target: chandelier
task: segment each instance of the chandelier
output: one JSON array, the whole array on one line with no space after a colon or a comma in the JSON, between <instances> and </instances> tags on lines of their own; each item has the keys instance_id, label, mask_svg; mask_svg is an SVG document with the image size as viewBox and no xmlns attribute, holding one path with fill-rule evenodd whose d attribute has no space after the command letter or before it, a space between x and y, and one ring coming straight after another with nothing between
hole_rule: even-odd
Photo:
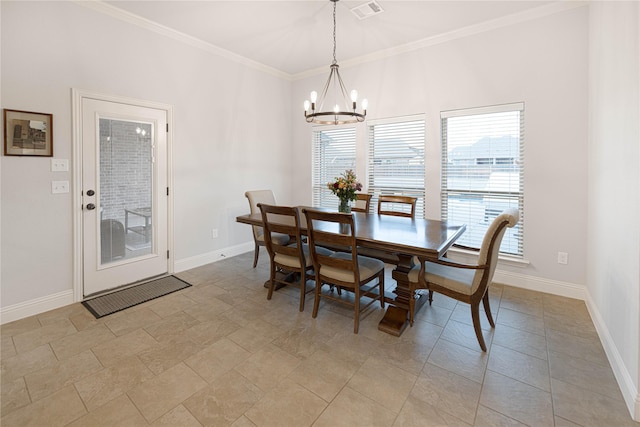
<instances>
[{"instance_id":1,"label":"chandelier","mask_svg":"<svg viewBox=\"0 0 640 427\"><path fill-rule=\"evenodd\" d=\"M339 72L339 66L336 59L336 5L338 0L330 0L333 4L333 61L330 67L330 73L318 102L318 94L315 90L310 93L310 100L305 100L304 104L305 116L306 122L320 124L336 124L334 125L360 122L364 121L365 116L368 103L366 99L362 100L362 113L357 113L357 98L358 94L356 90L352 90L348 98L346 89ZM333 104L331 110L323 111L325 103L329 104ZM328 95L331 99L326 99ZM316 108L318 104L320 108Z\"/></svg>"}]
</instances>

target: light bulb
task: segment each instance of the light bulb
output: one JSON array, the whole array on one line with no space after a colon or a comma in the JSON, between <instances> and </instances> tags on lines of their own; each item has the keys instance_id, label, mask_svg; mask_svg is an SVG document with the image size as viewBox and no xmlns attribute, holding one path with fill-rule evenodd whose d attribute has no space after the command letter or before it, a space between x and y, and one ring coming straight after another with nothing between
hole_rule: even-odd
<instances>
[{"instance_id":1,"label":"light bulb","mask_svg":"<svg viewBox=\"0 0 640 427\"><path fill-rule=\"evenodd\" d=\"M368 101L367 99L363 99L361 104L362 104L363 111L364 110L366 110L368 106Z\"/></svg>"},{"instance_id":2,"label":"light bulb","mask_svg":"<svg viewBox=\"0 0 640 427\"><path fill-rule=\"evenodd\" d=\"M355 89L350 92L351 100L351 101L355 103L357 101L358 93Z\"/></svg>"},{"instance_id":3,"label":"light bulb","mask_svg":"<svg viewBox=\"0 0 640 427\"><path fill-rule=\"evenodd\" d=\"M315 104L317 100L317 93L316 91L312 91L310 94L311 103L313 103Z\"/></svg>"},{"instance_id":4,"label":"light bulb","mask_svg":"<svg viewBox=\"0 0 640 427\"><path fill-rule=\"evenodd\" d=\"M340 112L340 109L338 104L337 103L334 107L334 113L336 113L336 114Z\"/></svg>"},{"instance_id":5,"label":"light bulb","mask_svg":"<svg viewBox=\"0 0 640 427\"><path fill-rule=\"evenodd\" d=\"M310 108L310 104L309 100L305 100L304 103L304 108L305 112L308 112Z\"/></svg>"}]
</instances>

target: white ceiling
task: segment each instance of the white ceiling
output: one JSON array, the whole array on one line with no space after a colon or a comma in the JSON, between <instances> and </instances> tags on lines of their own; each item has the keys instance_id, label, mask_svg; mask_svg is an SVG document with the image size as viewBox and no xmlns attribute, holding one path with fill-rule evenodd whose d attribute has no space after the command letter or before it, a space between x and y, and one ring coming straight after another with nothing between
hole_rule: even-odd
<instances>
[{"instance_id":1,"label":"white ceiling","mask_svg":"<svg viewBox=\"0 0 640 427\"><path fill-rule=\"evenodd\" d=\"M294 75L329 65L332 61L333 4L330 0L248 1L189 1L185 0L163 1L137 1L117 0L105 2L110 5L288 74ZM504 1L462 0L428 1L376 0L385 12L360 21L349 9L363 4L368 0L342 0L337 3L337 63L431 38L491 21L507 18L515 14L529 13L535 8L541 8L557 1Z\"/></svg>"}]
</instances>

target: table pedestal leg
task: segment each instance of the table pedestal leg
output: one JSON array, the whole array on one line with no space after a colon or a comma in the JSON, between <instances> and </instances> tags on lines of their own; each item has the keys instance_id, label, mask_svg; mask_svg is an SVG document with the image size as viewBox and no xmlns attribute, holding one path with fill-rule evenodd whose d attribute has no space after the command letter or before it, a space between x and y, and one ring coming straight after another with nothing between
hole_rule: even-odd
<instances>
[{"instance_id":1,"label":"table pedestal leg","mask_svg":"<svg viewBox=\"0 0 640 427\"><path fill-rule=\"evenodd\" d=\"M394 292L396 295L395 300L391 302L379 324L378 329L391 335L400 336L406 327L408 323L409 303L409 299L415 297L410 293L408 274L412 267L411 262L412 257L408 256L399 255L399 263L396 269L392 273L392 277L397 281L397 286Z\"/></svg>"}]
</instances>

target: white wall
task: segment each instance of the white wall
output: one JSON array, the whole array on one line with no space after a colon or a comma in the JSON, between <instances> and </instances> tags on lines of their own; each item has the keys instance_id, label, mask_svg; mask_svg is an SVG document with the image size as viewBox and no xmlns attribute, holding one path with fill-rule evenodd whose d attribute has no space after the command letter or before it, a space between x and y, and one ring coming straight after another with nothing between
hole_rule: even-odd
<instances>
[{"instance_id":1,"label":"white wall","mask_svg":"<svg viewBox=\"0 0 640 427\"><path fill-rule=\"evenodd\" d=\"M234 223L235 216L249 210L244 191L251 189L272 188L284 203L289 198L290 124L282 118L290 117L290 81L212 54L71 2L1 2L1 72L2 108L53 113L54 158L72 159L71 88L160 102L173 105L175 123L173 134L175 217L175 259L179 263L194 257L202 257L252 240L249 227ZM1 276L1 308L62 294L72 296L72 200L70 194L51 194L51 180L72 180L72 173L50 172L50 158L2 157ZM219 239L211 239L211 228L219 228Z\"/></svg>"},{"instance_id":2,"label":"white wall","mask_svg":"<svg viewBox=\"0 0 640 427\"><path fill-rule=\"evenodd\" d=\"M588 240L587 286L590 297L589 306L627 403L636 420L640 420L640 395L638 391L640 380L639 352L640 322L640 67L640 4L636 2L598 2L592 4L590 17L589 108L590 127L589 131Z\"/></svg>"},{"instance_id":3,"label":"white wall","mask_svg":"<svg viewBox=\"0 0 640 427\"><path fill-rule=\"evenodd\" d=\"M360 95L369 99L368 119L425 113L427 122L426 201L427 217L440 219L440 111L516 102L525 102L525 227L524 250L528 265L500 263L501 280L549 292L582 294L586 280L587 166L587 75L588 8L580 7L552 15L453 40L389 58L350 67L341 66L341 73L348 89L357 88ZM311 159L311 127L302 120L302 112L294 112L294 152L297 159ZM321 88L327 73L293 82L292 105L302 105L310 90ZM298 161L295 176L304 177L304 186L297 182L292 191L297 203L310 204L311 171L308 163ZM559 251L569 253L569 265L559 265L556 258ZM365 161L362 157L356 172L364 179ZM364 125L360 125L362 134L361 145L365 146Z\"/></svg>"}]
</instances>

